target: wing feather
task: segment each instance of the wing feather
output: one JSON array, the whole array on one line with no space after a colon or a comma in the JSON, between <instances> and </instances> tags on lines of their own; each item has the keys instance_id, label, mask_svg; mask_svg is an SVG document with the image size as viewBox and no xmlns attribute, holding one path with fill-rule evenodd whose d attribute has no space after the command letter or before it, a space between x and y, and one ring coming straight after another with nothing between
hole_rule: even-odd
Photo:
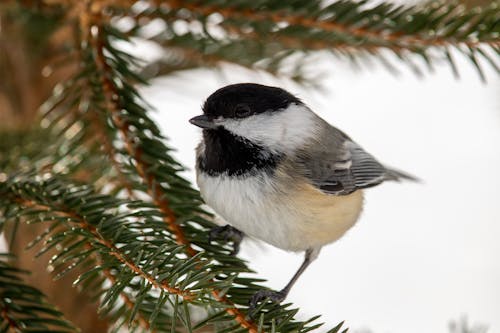
<instances>
[{"instance_id":1,"label":"wing feather","mask_svg":"<svg viewBox=\"0 0 500 333\"><path fill-rule=\"evenodd\" d=\"M305 171L306 177L308 177L314 185L326 193L338 195L347 195L359 189L363 189L377 185L386 180L399 180L403 179L416 180L416 178L402 172L387 168L341 131L327 124L322 137L322 144L311 145L304 154L300 162L301 166Z\"/></svg>"}]
</instances>

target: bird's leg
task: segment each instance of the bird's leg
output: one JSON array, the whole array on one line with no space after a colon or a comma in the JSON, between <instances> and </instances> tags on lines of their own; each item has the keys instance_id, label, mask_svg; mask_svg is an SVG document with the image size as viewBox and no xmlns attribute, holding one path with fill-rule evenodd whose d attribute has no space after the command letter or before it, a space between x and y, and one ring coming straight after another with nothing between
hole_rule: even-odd
<instances>
[{"instance_id":1,"label":"bird's leg","mask_svg":"<svg viewBox=\"0 0 500 333\"><path fill-rule=\"evenodd\" d=\"M236 255L239 251L240 245L242 240L244 236L244 233L235 228L230 225L223 226L218 226L211 229L209 233L209 243L217 239L222 239L226 241L232 240L233 244L233 250L230 255Z\"/></svg>"},{"instance_id":2,"label":"bird's leg","mask_svg":"<svg viewBox=\"0 0 500 333\"><path fill-rule=\"evenodd\" d=\"M306 250L305 257L303 262L297 271L292 278L288 283L283 289L279 291L265 290L261 290L255 293L251 299L249 309L249 314L252 315L256 308L258 303L261 301L268 299L274 303L279 303L284 300L295 283L301 275L306 269L317 257L321 248L315 248Z\"/></svg>"}]
</instances>

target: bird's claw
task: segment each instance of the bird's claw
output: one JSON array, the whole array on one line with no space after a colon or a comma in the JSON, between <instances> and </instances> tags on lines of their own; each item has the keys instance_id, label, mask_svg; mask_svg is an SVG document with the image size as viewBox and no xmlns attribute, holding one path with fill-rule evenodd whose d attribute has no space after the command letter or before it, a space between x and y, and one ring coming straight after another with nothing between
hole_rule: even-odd
<instances>
[{"instance_id":1,"label":"bird's claw","mask_svg":"<svg viewBox=\"0 0 500 333\"><path fill-rule=\"evenodd\" d=\"M213 242L214 240L221 239L225 241L233 241L233 251L229 254L236 255L239 251L241 242L244 236L243 232L242 232L235 228L229 225L221 226L212 228L209 233L209 243Z\"/></svg>"},{"instance_id":2,"label":"bird's claw","mask_svg":"<svg viewBox=\"0 0 500 333\"><path fill-rule=\"evenodd\" d=\"M286 298L287 294L285 291L260 290L253 295L249 303L249 308L248 312L250 316L253 316L259 302L263 301L268 300L274 303L280 303Z\"/></svg>"}]
</instances>

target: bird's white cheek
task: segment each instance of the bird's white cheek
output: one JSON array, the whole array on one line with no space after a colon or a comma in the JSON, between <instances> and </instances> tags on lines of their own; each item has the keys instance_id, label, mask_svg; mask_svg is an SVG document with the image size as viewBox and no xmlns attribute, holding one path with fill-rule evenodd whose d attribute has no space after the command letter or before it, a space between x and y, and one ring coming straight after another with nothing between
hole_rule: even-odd
<instances>
[{"instance_id":1,"label":"bird's white cheek","mask_svg":"<svg viewBox=\"0 0 500 333\"><path fill-rule=\"evenodd\" d=\"M320 125L318 116L305 106L293 104L284 110L259 114L243 119L230 119L224 120L223 125L227 130L250 141L274 151L279 152L293 150L302 146L317 136L320 130Z\"/></svg>"}]
</instances>

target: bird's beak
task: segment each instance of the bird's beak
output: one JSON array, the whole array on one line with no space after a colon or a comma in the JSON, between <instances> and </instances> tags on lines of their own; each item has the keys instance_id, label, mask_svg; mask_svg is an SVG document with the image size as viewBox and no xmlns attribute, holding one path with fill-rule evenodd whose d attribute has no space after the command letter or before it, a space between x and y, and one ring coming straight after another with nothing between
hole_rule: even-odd
<instances>
[{"instance_id":1,"label":"bird's beak","mask_svg":"<svg viewBox=\"0 0 500 333\"><path fill-rule=\"evenodd\" d=\"M208 116L204 115L199 115L189 120L190 123L204 129L215 129L220 126L218 125L211 119Z\"/></svg>"}]
</instances>

